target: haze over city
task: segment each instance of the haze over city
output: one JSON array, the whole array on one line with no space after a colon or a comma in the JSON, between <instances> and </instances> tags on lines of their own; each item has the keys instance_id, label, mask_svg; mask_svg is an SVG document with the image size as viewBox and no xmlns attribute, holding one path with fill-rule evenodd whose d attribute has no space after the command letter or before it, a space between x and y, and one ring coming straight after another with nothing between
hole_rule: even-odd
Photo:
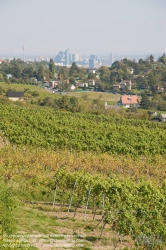
<instances>
[{"instance_id":1,"label":"haze over city","mask_svg":"<svg viewBox=\"0 0 166 250\"><path fill-rule=\"evenodd\" d=\"M105 0L101 1L97 0L87 0L83 1L73 0L66 0L62 1L52 0L47 1L45 0L0 0L0 7L1 36L0 43L0 57L7 56L13 56L17 57L22 56L22 47L25 46L25 56L38 55L54 57L58 51L65 51L68 47L72 53L80 53L84 55L96 54L101 55L110 53L127 55L138 54L161 54L165 52L165 47L166 35L165 31L166 27L166 17L165 13L166 5L166 0L160 0Z\"/></svg>"}]
</instances>

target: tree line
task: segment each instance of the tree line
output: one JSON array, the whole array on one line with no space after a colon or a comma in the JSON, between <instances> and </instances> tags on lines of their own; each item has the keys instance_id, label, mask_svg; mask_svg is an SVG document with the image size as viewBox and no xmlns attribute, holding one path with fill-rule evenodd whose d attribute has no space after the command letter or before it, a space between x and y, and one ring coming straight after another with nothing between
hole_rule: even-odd
<instances>
[{"instance_id":1,"label":"tree line","mask_svg":"<svg viewBox=\"0 0 166 250\"><path fill-rule=\"evenodd\" d=\"M94 90L101 91L114 91L113 86L119 84L123 80L131 80L132 84L132 88L130 89L126 86L122 86L116 90L116 93L125 94L135 94L142 93L140 107L144 109L166 110L166 56L165 52L156 62L152 54L144 60L139 58L139 61L126 59L114 62L111 67L102 66L93 73L86 68L78 67L74 62L71 67L63 66L56 66L52 58L49 62L44 61L40 62L24 62L20 59L6 60L0 64L0 82L15 83L23 83L36 85L40 85L44 82L47 82L51 80L57 80L59 83L57 88L61 91L69 91L69 84L77 85L78 82L85 83L91 79L95 80L95 85ZM44 101L48 104L48 99Z\"/></svg>"}]
</instances>

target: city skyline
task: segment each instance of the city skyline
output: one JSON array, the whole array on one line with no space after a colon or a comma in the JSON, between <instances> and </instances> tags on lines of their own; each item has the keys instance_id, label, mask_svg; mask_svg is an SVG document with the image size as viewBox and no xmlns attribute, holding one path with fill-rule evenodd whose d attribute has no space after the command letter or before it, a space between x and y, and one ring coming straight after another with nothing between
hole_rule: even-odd
<instances>
[{"instance_id":1,"label":"city skyline","mask_svg":"<svg viewBox=\"0 0 166 250\"><path fill-rule=\"evenodd\" d=\"M141 0L137 1L129 0L124 1L120 0L115 1L111 0L103 0L102 2L98 0L83 1L78 3L76 0L65 0L62 2L55 0L49 0L49 2L42 0L24 0L26 1L16 0L13 2L10 0L1 0L0 7L1 34L3 34L0 41L0 58L4 55L11 55L17 57L21 57L24 48L25 57L31 55L38 55L54 57L58 51L70 48L71 53L79 53L88 55L92 54L99 55L105 55L110 53L127 55L138 54L142 54L146 55L151 54L161 54L165 52L165 44L166 36L165 32L166 24L166 18L165 14L166 2L163 0Z\"/></svg>"}]
</instances>

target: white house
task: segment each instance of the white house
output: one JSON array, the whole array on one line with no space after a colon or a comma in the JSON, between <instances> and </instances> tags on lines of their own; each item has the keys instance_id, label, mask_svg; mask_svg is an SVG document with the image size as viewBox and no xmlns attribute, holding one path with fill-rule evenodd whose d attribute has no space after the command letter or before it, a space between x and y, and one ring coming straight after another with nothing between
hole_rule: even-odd
<instances>
[{"instance_id":1,"label":"white house","mask_svg":"<svg viewBox=\"0 0 166 250\"><path fill-rule=\"evenodd\" d=\"M8 79L12 78L12 74L7 74L7 79Z\"/></svg>"},{"instance_id":2,"label":"white house","mask_svg":"<svg viewBox=\"0 0 166 250\"><path fill-rule=\"evenodd\" d=\"M131 86L132 86L131 80L121 80L120 85L121 89L122 88L126 86L129 90L131 90Z\"/></svg>"},{"instance_id":3,"label":"white house","mask_svg":"<svg viewBox=\"0 0 166 250\"><path fill-rule=\"evenodd\" d=\"M159 118L161 122L166 122L166 114L161 114Z\"/></svg>"},{"instance_id":4,"label":"white house","mask_svg":"<svg viewBox=\"0 0 166 250\"><path fill-rule=\"evenodd\" d=\"M88 80L88 85L91 86L95 86L95 80Z\"/></svg>"},{"instance_id":5,"label":"white house","mask_svg":"<svg viewBox=\"0 0 166 250\"><path fill-rule=\"evenodd\" d=\"M88 73L91 73L95 74L96 72L96 70L94 69L88 69Z\"/></svg>"},{"instance_id":6,"label":"white house","mask_svg":"<svg viewBox=\"0 0 166 250\"><path fill-rule=\"evenodd\" d=\"M70 89L73 90L75 90L76 87L72 84L71 86L70 84Z\"/></svg>"},{"instance_id":7,"label":"white house","mask_svg":"<svg viewBox=\"0 0 166 250\"><path fill-rule=\"evenodd\" d=\"M122 95L120 98L120 102L119 100L118 105L123 107L126 108L135 107L139 107L139 100L137 96L135 95L131 96L133 95Z\"/></svg>"}]
</instances>

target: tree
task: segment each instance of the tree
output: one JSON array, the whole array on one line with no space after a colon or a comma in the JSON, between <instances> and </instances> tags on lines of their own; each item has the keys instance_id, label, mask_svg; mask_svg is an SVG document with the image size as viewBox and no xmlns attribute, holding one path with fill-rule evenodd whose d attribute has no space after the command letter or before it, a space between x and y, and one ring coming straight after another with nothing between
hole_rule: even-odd
<instances>
[{"instance_id":1,"label":"tree","mask_svg":"<svg viewBox=\"0 0 166 250\"><path fill-rule=\"evenodd\" d=\"M163 54L160 58L159 56L158 62L160 62L164 64L166 64L166 54L164 52Z\"/></svg>"},{"instance_id":2,"label":"tree","mask_svg":"<svg viewBox=\"0 0 166 250\"><path fill-rule=\"evenodd\" d=\"M140 89L144 89L148 88L149 84L148 86L148 81L146 80L147 79L141 76L140 76L136 78L136 83L138 88Z\"/></svg>"},{"instance_id":3,"label":"tree","mask_svg":"<svg viewBox=\"0 0 166 250\"><path fill-rule=\"evenodd\" d=\"M68 91L69 89L69 84L65 82L64 82L60 84L58 84L58 89L61 91Z\"/></svg>"},{"instance_id":4,"label":"tree","mask_svg":"<svg viewBox=\"0 0 166 250\"><path fill-rule=\"evenodd\" d=\"M55 64L52 58L51 60L50 58L49 69L51 73L50 75L52 79L54 78L55 70Z\"/></svg>"},{"instance_id":5,"label":"tree","mask_svg":"<svg viewBox=\"0 0 166 250\"><path fill-rule=\"evenodd\" d=\"M88 75L88 78L91 79L95 79L96 77L97 76L93 73L91 71Z\"/></svg>"},{"instance_id":6,"label":"tree","mask_svg":"<svg viewBox=\"0 0 166 250\"><path fill-rule=\"evenodd\" d=\"M68 80L69 78L69 70L67 66L63 66L65 67L61 67L60 70L59 75L58 75L60 80L63 79L64 80Z\"/></svg>"},{"instance_id":7,"label":"tree","mask_svg":"<svg viewBox=\"0 0 166 250\"><path fill-rule=\"evenodd\" d=\"M100 69L100 80L107 83L110 82L110 73L111 73L109 68L105 66L102 66Z\"/></svg>"},{"instance_id":8,"label":"tree","mask_svg":"<svg viewBox=\"0 0 166 250\"><path fill-rule=\"evenodd\" d=\"M105 91L106 87L106 84L101 82L99 82L98 84L97 82L97 87L98 91Z\"/></svg>"},{"instance_id":9,"label":"tree","mask_svg":"<svg viewBox=\"0 0 166 250\"><path fill-rule=\"evenodd\" d=\"M154 62L154 56L151 54L149 57L150 62Z\"/></svg>"},{"instance_id":10,"label":"tree","mask_svg":"<svg viewBox=\"0 0 166 250\"><path fill-rule=\"evenodd\" d=\"M67 109L65 110L69 109L70 105L70 98L68 96L64 95L63 94L62 98L57 101L58 105L61 109Z\"/></svg>"},{"instance_id":11,"label":"tree","mask_svg":"<svg viewBox=\"0 0 166 250\"><path fill-rule=\"evenodd\" d=\"M13 77L17 78L21 78L21 72L22 74L21 69L19 63L15 60L13 64L12 71L12 73Z\"/></svg>"},{"instance_id":12,"label":"tree","mask_svg":"<svg viewBox=\"0 0 166 250\"><path fill-rule=\"evenodd\" d=\"M79 69L75 62L73 62L71 67L70 68L69 72L70 76L75 76L79 73Z\"/></svg>"},{"instance_id":13,"label":"tree","mask_svg":"<svg viewBox=\"0 0 166 250\"><path fill-rule=\"evenodd\" d=\"M150 101L148 96L144 93L141 95L140 107L143 109L148 109L150 106Z\"/></svg>"},{"instance_id":14,"label":"tree","mask_svg":"<svg viewBox=\"0 0 166 250\"><path fill-rule=\"evenodd\" d=\"M74 76L71 76L69 81L71 85L72 84L75 84L75 80Z\"/></svg>"},{"instance_id":15,"label":"tree","mask_svg":"<svg viewBox=\"0 0 166 250\"><path fill-rule=\"evenodd\" d=\"M38 69L37 76L37 77L39 81L43 81L44 79L44 71L45 73L44 68L41 64Z\"/></svg>"},{"instance_id":16,"label":"tree","mask_svg":"<svg viewBox=\"0 0 166 250\"><path fill-rule=\"evenodd\" d=\"M50 97L45 97L43 100L42 105L47 106L53 107L54 105L54 99Z\"/></svg>"},{"instance_id":17,"label":"tree","mask_svg":"<svg viewBox=\"0 0 166 250\"><path fill-rule=\"evenodd\" d=\"M116 68L119 69L120 67L120 62L118 61L116 61L112 64L111 69L111 70Z\"/></svg>"},{"instance_id":18,"label":"tree","mask_svg":"<svg viewBox=\"0 0 166 250\"><path fill-rule=\"evenodd\" d=\"M0 82L3 82L4 80L3 74L1 72L0 74Z\"/></svg>"},{"instance_id":19,"label":"tree","mask_svg":"<svg viewBox=\"0 0 166 250\"><path fill-rule=\"evenodd\" d=\"M39 96L39 93L36 91L34 91L30 94L35 97Z\"/></svg>"},{"instance_id":20,"label":"tree","mask_svg":"<svg viewBox=\"0 0 166 250\"><path fill-rule=\"evenodd\" d=\"M73 105L77 105L78 101L79 100L75 97L70 97L70 103Z\"/></svg>"}]
</instances>

